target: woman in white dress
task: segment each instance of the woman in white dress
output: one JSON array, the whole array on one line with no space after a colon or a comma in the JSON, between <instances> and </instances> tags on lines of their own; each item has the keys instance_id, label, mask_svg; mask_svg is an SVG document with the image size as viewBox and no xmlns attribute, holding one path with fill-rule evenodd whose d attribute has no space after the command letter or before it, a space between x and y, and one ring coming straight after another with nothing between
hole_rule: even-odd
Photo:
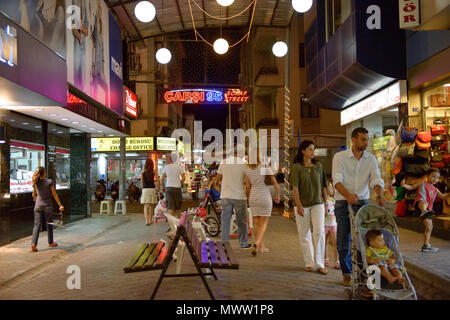
<instances>
[{"instance_id":1,"label":"woman in white dress","mask_svg":"<svg viewBox=\"0 0 450 320\"><path fill-rule=\"evenodd\" d=\"M252 255L256 256L257 252L262 253L270 251L264 246L263 237L268 224L268 220L271 215L272 209L272 198L270 194L269 186L264 183L266 174L270 176L276 192L275 203L279 203L280 199L280 195L278 185L270 167L266 168L260 163L260 157L258 152L257 164L248 164L245 172L246 192L249 199L250 208L252 212L255 238L255 242L252 249Z\"/></svg>"}]
</instances>

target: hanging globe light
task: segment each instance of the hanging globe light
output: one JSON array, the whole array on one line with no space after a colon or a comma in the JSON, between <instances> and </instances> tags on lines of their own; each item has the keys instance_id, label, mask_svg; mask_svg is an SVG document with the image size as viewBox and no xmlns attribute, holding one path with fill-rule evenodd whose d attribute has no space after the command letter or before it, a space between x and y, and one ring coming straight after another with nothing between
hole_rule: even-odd
<instances>
[{"instance_id":1,"label":"hanging globe light","mask_svg":"<svg viewBox=\"0 0 450 320\"><path fill-rule=\"evenodd\" d=\"M156 10L154 6L151 2L147 1L141 1L135 6L135 10L134 10L136 18L140 21L146 23L151 21L155 18L156 14Z\"/></svg>"},{"instance_id":2,"label":"hanging globe light","mask_svg":"<svg viewBox=\"0 0 450 320\"><path fill-rule=\"evenodd\" d=\"M273 54L278 57L282 57L286 55L288 51L288 48L286 43L282 41L278 41L273 45L272 50Z\"/></svg>"},{"instance_id":3,"label":"hanging globe light","mask_svg":"<svg viewBox=\"0 0 450 320\"><path fill-rule=\"evenodd\" d=\"M164 64L166 64L170 62L172 56L170 51L166 48L160 48L156 53L156 59L159 63Z\"/></svg>"},{"instance_id":4,"label":"hanging globe light","mask_svg":"<svg viewBox=\"0 0 450 320\"><path fill-rule=\"evenodd\" d=\"M224 39L222 38L220 38L216 40L213 45L214 49L215 52L219 54L225 54L228 50L229 46L228 42Z\"/></svg>"},{"instance_id":5,"label":"hanging globe light","mask_svg":"<svg viewBox=\"0 0 450 320\"><path fill-rule=\"evenodd\" d=\"M311 8L313 4L313 0L292 0L292 5L295 11L299 12L300 13L304 13L311 9Z\"/></svg>"},{"instance_id":6,"label":"hanging globe light","mask_svg":"<svg viewBox=\"0 0 450 320\"><path fill-rule=\"evenodd\" d=\"M226 7L231 5L234 1L235 0L216 0L219 5Z\"/></svg>"}]
</instances>

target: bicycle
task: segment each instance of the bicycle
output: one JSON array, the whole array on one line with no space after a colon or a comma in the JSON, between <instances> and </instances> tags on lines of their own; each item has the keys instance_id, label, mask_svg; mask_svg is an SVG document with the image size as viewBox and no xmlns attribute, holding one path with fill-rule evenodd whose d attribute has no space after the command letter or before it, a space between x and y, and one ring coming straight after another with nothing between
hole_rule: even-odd
<instances>
[{"instance_id":1,"label":"bicycle","mask_svg":"<svg viewBox=\"0 0 450 320\"><path fill-rule=\"evenodd\" d=\"M193 214L194 216L194 221L192 222L200 222L202 226L206 233L212 237L216 237L220 232L220 224L217 218L211 216L207 216L207 213L204 207L201 206L197 208L190 209L186 212L189 214Z\"/></svg>"}]
</instances>

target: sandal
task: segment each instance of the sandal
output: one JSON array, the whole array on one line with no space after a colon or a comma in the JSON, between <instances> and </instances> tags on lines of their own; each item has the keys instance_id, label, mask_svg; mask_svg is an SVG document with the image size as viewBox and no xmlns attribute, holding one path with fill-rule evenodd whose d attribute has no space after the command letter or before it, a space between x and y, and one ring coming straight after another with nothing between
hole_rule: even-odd
<instances>
[{"instance_id":1,"label":"sandal","mask_svg":"<svg viewBox=\"0 0 450 320\"><path fill-rule=\"evenodd\" d=\"M324 260L324 264L325 266L329 266L329 258L325 258Z\"/></svg>"},{"instance_id":2,"label":"sandal","mask_svg":"<svg viewBox=\"0 0 450 320\"><path fill-rule=\"evenodd\" d=\"M257 254L257 248L256 244L253 244L251 254L253 255L251 256L256 256Z\"/></svg>"},{"instance_id":3,"label":"sandal","mask_svg":"<svg viewBox=\"0 0 450 320\"><path fill-rule=\"evenodd\" d=\"M30 253L38 252L37 246L33 245L31 245L31 248Z\"/></svg>"},{"instance_id":4,"label":"sandal","mask_svg":"<svg viewBox=\"0 0 450 320\"><path fill-rule=\"evenodd\" d=\"M310 267L306 267L305 266L304 271L308 272L312 272L313 270L314 269Z\"/></svg>"},{"instance_id":5,"label":"sandal","mask_svg":"<svg viewBox=\"0 0 450 320\"><path fill-rule=\"evenodd\" d=\"M328 273L328 269L324 268L321 268L317 271L320 273L324 275L326 275Z\"/></svg>"},{"instance_id":6,"label":"sandal","mask_svg":"<svg viewBox=\"0 0 450 320\"><path fill-rule=\"evenodd\" d=\"M59 245L55 242L53 242L53 243L48 245L48 247L56 247Z\"/></svg>"},{"instance_id":7,"label":"sandal","mask_svg":"<svg viewBox=\"0 0 450 320\"><path fill-rule=\"evenodd\" d=\"M340 270L341 268L339 260L338 262L337 260L334 266L335 269Z\"/></svg>"}]
</instances>

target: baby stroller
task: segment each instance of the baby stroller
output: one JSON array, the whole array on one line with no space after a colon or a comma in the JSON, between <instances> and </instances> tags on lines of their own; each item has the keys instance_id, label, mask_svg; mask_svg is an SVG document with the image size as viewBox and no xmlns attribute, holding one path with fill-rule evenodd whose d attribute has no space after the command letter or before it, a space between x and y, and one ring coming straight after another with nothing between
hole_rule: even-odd
<instances>
[{"instance_id":1,"label":"baby stroller","mask_svg":"<svg viewBox=\"0 0 450 320\"><path fill-rule=\"evenodd\" d=\"M399 248L398 237L399 233L393 217L386 209L372 205L366 205L355 214L351 206L349 206L351 229L351 238L356 240L352 242L351 246L352 254L352 282L351 289L346 289L347 296L351 299L362 299L371 297L375 300L387 299L394 300L403 300L412 299L417 300L417 295L405 268L403 258ZM394 253L401 271L406 280L403 284L395 283L391 284L383 277L379 275L381 279L379 287L373 285L369 286L369 282L374 285L374 281L368 278L377 274L368 271L368 264L366 258L366 248L368 245L366 242L366 233L372 229L381 230L386 244Z\"/></svg>"}]
</instances>

